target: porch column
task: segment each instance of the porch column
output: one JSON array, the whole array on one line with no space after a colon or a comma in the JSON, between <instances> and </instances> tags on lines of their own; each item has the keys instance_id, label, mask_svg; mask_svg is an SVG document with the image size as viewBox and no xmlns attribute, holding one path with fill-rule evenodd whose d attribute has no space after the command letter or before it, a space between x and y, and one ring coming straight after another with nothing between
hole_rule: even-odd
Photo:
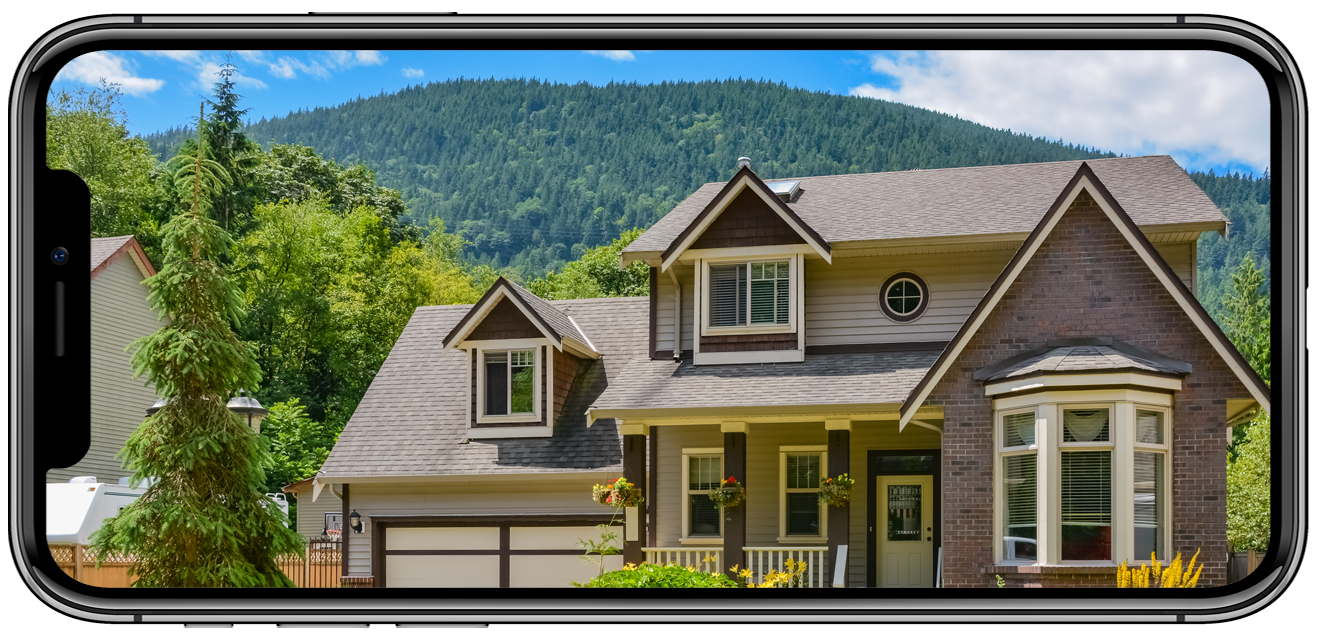
<instances>
[{"instance_id":1,"label":"porch column","mask_svg":"<svg viewBox=\"0 0 1317 641\"><path fill-rule=\"evenodd\" d=\"M646 487L646 447L650 426L639 423L629 423L623 422L620 430L623 437L623 475L628 481L642 488L644 499L639 506L625 508L624 521L623 562L639 564L645 561L642 547L645 543L646 515L648 502L652 493Z\"/></svg>"},{"instance_id":2,"label":"porch column","mask_svg":"<svg viewBox=\"0 0 1317 641\"><path fill-rule=\"evenodd\" d=\"M824 582L830 582L835 577L838 560L838 545L848 545L848 559L845 564L842 585L832 587L850 587L849 559L855 552L849 547L850 523L850 503L843 507L827 506L828 555L829 561L828 576ZM827 476L833 478L844 473L850 475L850 450L851 420L826 420L825 425L828 439L827 462Z\"/></svg>"},{"instance_id":3,"label":"porch column","mask_svg":"<svg viewBox=\"0 0 1317 641\"><path fill-rule=\"evenodd\" d=\"M746 542L746 505L743 501L741 505L724 509L723 534L723 552L719 559L719 566L722 571L729 574L732 566L745 566L744 549ZM720 424L724 437L724 448L723 457L724 477L733 477L751 492L746 476L746 442L748 427L746 422L728 422Z\"/></svg>"}]
</instances>

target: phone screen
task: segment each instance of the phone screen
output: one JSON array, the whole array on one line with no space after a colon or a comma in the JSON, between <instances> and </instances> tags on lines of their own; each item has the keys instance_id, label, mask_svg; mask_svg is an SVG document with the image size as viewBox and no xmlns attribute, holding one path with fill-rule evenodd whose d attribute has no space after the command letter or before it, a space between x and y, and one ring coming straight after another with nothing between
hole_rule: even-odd
<instances>
[{"instance_id":1,"label":"phone screen","mask_svg":"<svg viewBox=\"0 0 1317 641\"><path fill-rule=\"evenodd\" d=\"M1221 587L1250 576L1271 546L1272 109L1267 84L1252 63L1220 50L1152 50L252 50L103 50L79 55L61 69L45 98L45 165L74 173L90 192L90 248L69 246L55 259L90 265L90 436L82 456L46 472L45 538L66 575L95 588L195 587L556 589L579 587L784 587L812 599L810 588L876 588L867 598L934 594L930 589Z\"/></svg>"}]
</instances>

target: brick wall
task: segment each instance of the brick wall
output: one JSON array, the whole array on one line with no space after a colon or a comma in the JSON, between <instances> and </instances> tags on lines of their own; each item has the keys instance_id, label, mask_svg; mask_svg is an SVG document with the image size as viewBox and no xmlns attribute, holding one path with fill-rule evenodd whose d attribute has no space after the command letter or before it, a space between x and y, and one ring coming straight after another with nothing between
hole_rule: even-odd
<instances>
[{"instance_id":1,"label":"brick wall","mask_svg":"<svg viewBox=\"0 0 1317 641\"><path fill-rule=\"evenodd\" d=\"M1199 586L1224 585L1227 554L1225 460L1230 431L1225 426L1227 398L1247 398L1249 394L1171 296L1086 192L1072 205L926 401L945 408L943 447L943 497L944 584L950 587L992 587L995 583L992 553L993 521L993 417L991 400L985 397L982 384L973 380L973 371L1059 337L1107 336L1192 364L1193 370L1175 397L1173 422L1172 549L1190 557L1199 547L1205 567ZM1044 585L1091 585L1094 575L1033 575Z\"/></svg>"}]
</instances>

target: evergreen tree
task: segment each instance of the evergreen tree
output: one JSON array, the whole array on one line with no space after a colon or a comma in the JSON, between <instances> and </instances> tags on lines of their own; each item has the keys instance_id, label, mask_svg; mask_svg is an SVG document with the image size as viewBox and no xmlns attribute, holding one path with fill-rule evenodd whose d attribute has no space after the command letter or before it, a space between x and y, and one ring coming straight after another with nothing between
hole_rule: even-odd
<instances>
[{"instance_id":1,"label":"evergreen tree","mask_svg":"<svg viewBox=\"0 0 1317 641\"><path fill-rule=\"evenodd\" d=\"M1253 256L1248 254L1231 276L1233 284L1233 293L1226 296L1223 302L1224 310L1222 325L1227 336L1263 380L1270 386L1271 344L1271 325L1270 298L1263 293L1263 274L1255 265Z\"/></svg>"},{"instance_id":2,"label":"evergreen tree","mask_svg":"<svg viewBox=\"0 0 1317 641\"><path fill-rule=\"evenodd\" d=\"M233 76L239 71L230 58L216 73L219 77L213 88L214 100L207 100L213 109L204 129L206 142L213 160L219 164L234 181L226 190L216 194L213 210L224 231L234 232L243 227L255 201L255 195L251 177L259 162L259 146L249 140L243 132L242 117L250 110L237 107L242 96L234 92Z\"/></svg>"},{"instance_id":3,"label":"evergreen tree","mask_svg":"<svg viewBox=\"0 0 1317 641\"><path fill-rule=\"evenodd\" d=\"M133 366L168 402L140 425L119 454L134 472L132 486L150 481L142 496L109 520L93 535L92 545L101 559L108 551L134 554L135 587L293 587L292 582L277 568L276 556L303 552L302 537L288 528L281 510L264 495L267 468L272 465L268 443L225 406L228 397L242 387L253 388L261 375L250 348L230 328L242 315L242 296L214 259L224 251L230 237L206 215L211 199L230 179L207 154L204 132L188 165L175 173L176 185L190 191L190 209L172 218L163 228L164 261L159 273L147 280L150 303L169 324L134 344ZM204 103L198 129L205 130Z\"/></svg>"}]
</instances>

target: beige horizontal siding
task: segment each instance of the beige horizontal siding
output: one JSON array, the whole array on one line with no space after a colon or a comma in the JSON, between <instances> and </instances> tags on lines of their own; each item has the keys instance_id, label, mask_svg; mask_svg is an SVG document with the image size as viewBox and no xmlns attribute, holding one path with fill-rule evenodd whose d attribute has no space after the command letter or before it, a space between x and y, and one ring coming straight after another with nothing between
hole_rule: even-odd
<instances>
[{"instance_id":1,"label":"beige horizontal siding","mask_svg":"<svg viewBox=\"0 0 1317 641\"><path fill-rule=\"evenodd\" d=\"M831 264L816 260L806 262L806 346L950 340L1013 255L1012 251L994 251L950 254L866 257L837 259ZM899 323L886 318L880 307L879 299L881 286L889 277L898 272L914 272L926 282L930 291L928 307L921 317L908 323Z\"/></svg>"},{"instance_id":2,"label":"beige horizontal siding","mask_svg":"<svg viewBox=\"0 0 1317 641\"><path fill-rule=\"evenodd\" d=\"M325 528L324 514L329 513L341 513L341 500L331 492L323 489L317 501L312 502L312 490L300 491L297 500L297 519L296 528L298 533L306 537L321 537Z\"/></svg>"},{"instance_id":3,"label":"beige horizontal siding","mask_svg":"<svg viewBox=\"0 0 1317 641\"><path fill-rule=\"evenodd\" d=\"M1153 244L1175 273L1196 296L1195 284L1196 268L1194 262L1196 241L1192 242L1166 243Z\"/></svg>"},{"instance_id":4,"label":"beige horizontal siding","mask_svg":"<svg viewBox=\"0 0 1317 641\"><path fill-rule=\"evenodd\" d=\"M790 445L824 445L828 439L822 423L813 424L751 425L747 438L746 509L748 546L783 546L792 544L779 543L779 473L780 447ZM899 432L895 422L868 422L854 424L851 445L851 476L857 480L852 499L849 561L853 583L860 586L865 580L867 553L867 458L869 450L939 449L941 436L930 430L914 427ZM667 426L650 428L659 436L656 521L659 547L680 547L682 511L685 500L685 480L681 476L683 448L722 448L723 437L717 425L703 426ZM824 543L802 543L801 546L816 546Z\"/></svg>"},{"instance_id":5,"label":"beige horizontal siding","mask_svg":"<svg viewBox=\"0 0 1317 641\"><path fill-rule=\"evenodd\" d=\"M663 351L673 349L674 314L674 286L669 275L663 272L658 278L658 310L656 322L656 350ZM682 292L681 314L682 318L681 337L683 350L693 350L694 328L693 324L694 294L694 268L690 266L676 266L672 268L681 282Z\"/></svg>"},{"instance_id":6,"label":"beige horizontal siding","mask_svg":"<svg viewBox=\"0 0 1317 641\"><path fill-rule=\"evenodd\" d=\"M99 481L112 483L131 473L122 469L116 455L144 417L144 411L157 401L154 390L139 379L134 379L129 354L123 350L135 340L152 333L162 325L147 301L148 289L141 283L143 276L129 256L123 254L91 280L91 447L83 459L70 468L50 470L47 475L47 482L63 482L75 476L96 476Z\"/></svg>"},{"instance_id":7,"label":"beige horizontal siding","mask_svg":"<svg viewBox=\"0 0 1317 641\"><path fill-rule=\"evenodd\" d=\"M608 472L597 475L510 475L506 478L490 475L439 480L428 483L359 483L350 485L349 508L361 514L365 523L362 534L352 533L350 537L350 575L371 575L370 550L370 517L376 514L399 515L505 515L528 514L611 514L610 510L592 501L591 492L592 485L613 479Z\"/></svg>"}]
</instances>

